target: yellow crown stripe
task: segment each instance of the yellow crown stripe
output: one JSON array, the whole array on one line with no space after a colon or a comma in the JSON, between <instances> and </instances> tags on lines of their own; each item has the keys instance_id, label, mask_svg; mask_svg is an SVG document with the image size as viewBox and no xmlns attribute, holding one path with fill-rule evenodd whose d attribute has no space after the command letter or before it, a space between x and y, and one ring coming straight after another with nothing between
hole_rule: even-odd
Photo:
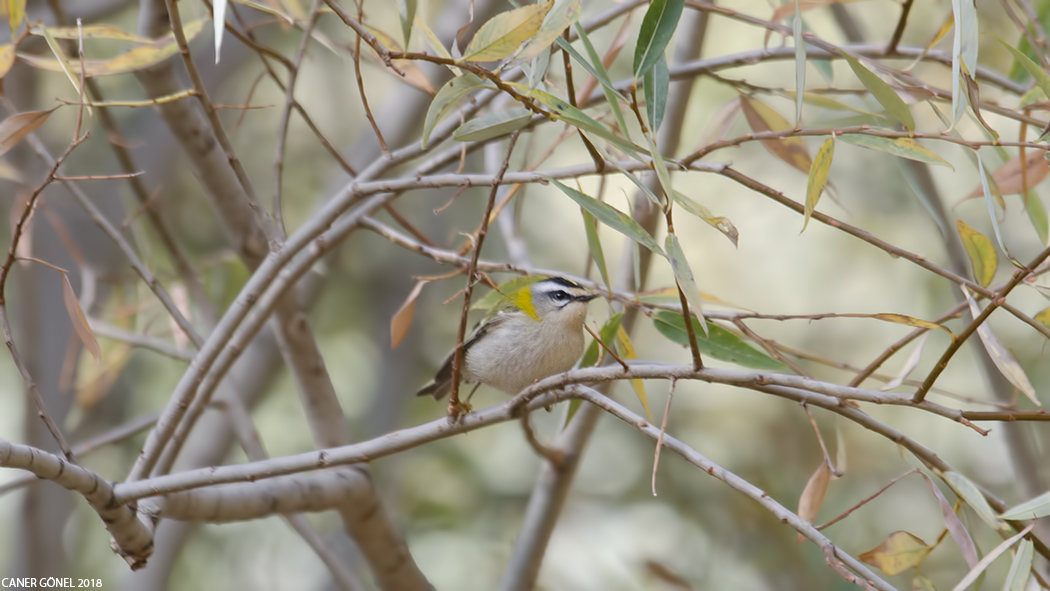
<instances>
[{"instance_id":1,"label":"yellow crown stripe","mask_svg":"<svg viewBox=\"0 0 1050 591\"><path fill-rule=\"evenodd\" d=\"M511 304L519 309L538 322L540 319L537 314L532 301L530 288L526 287L515 292L509 296Z\"/></svg>"}]
</instances>

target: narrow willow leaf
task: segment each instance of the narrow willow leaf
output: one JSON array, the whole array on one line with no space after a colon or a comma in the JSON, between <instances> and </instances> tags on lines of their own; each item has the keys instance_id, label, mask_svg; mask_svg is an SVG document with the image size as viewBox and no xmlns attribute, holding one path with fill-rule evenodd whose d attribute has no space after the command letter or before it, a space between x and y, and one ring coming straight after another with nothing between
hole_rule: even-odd
<instances>
[{"instance_id":1,"label":"narrow willow leaf","mask_svg":"<svg viewBox=\"0 0 1050 591\"><path fill-rule=\"evenodd\" d=\"M843 54L851 68L860 81L884 108L908 129L912 131L915 129L915 123L908 107L892 87L867 68L856 59L851 56Z\"/></svg>"},{"instance_id":2,"label":"narrow willow leaf","mask_svg":"<svg viewBox=\"0 0 1050 591\"><path fill-rule=\"evenodd\" d=\"M772 108L757 100L749 97L740 96L740 106L752 130L756 132L781 131L793 129L787 120ZM808 174L811 165L811 161L804 140L800 137L792 136L780 139L761 140L762 145L772 154L786 163L799 170Z\"/></svg>"},{"instance_id":3,"label":"narrow willow leaf","mask_svg":"<svg viewBox=\"0 0 1050 591\"><path fill-rule=\"evenodd\" d=\"M993 362L1006 379L1027 397L1037 406L1041 406L1034 388L1020 364L1006 347L993 335L987 321L977 327L977 334ZM975 319L981 312L971 294L963 287L963 291L968 302L971 313Z\"/></svg>"},{"instance_id":4,"label":"narrow willow leaf","mask_svg":"<svg viewBox=\"0 0 1050 591\"><path fill-rule=\"evenodd\" d=\"M683 250L675 234L669 233L665 242L665 249L672 267L672 270L679 288L684 294L689 305L691 314L697 317L705 335L708 335L707 323L703 315L699 290L694 277Z\"/></svg>"},{"instance_id":5,"label":"narrow willow leaf","mask_svg":"<svg viewBox=\"0 0 1050 591\"><path fill-rule=\"evenodd\" d=\"M921 539L905 531L896 531L891 534L877 547L858 556L861 561L877 567L886 574L892 576L917 566L922 562L932 549Z\"/></svg>"},{"instance_id":6,"label":"narrow willow leaf","mask_svg":"<svg viewBox=\"0 0 1050 591\"><path fill-rule=\"evenodd\" d=\"M913 577L911 584L911 591L937 591L932 581L927 577L918 573L917 575Z\"/></svg>"},{"instance_id":7,"label":"narrow willow leaf","mask_svg":"<svg viewBox=\"0 0 1050 591\"><path fill-rule=\"evenodd\" d=\"M72 323L75 332L82 343L97 363L101 363L101 354L99 345L89 325L66 273L61 271L62 281L63 297L67 313Z\"/></svg>"},{"instance_id":8,"label":"narrow willow leaf","mask_svg":"<svg viewBox=\"0 0 1050 591\"><path fill-rule=\"evenodd\" d=\"M78 29L78 27L47 27L49 33L56 39L62 39L77 40L81 38L88 39L104 39L124 41L128 41L139 44L150 43L151 39L132 34L112 25L103 24L101 25L84 25ZM29 31L33 34L42 34L39 27L34 27Z\"/></svg>"},{"instance_id":9,"label":"narrow willow leaf","mask_svg":"<svg viewBox=\"0 0 1050 591\"><path fill-rule=\"evenodd\" d=\"M404 47L409 47L413 25L418 6L418 0L401 0L398 4L399 12L399 16L401 23Z\"/></svg>"},{"instance_id":10,"label":"narrow willow leaf","mask_svg":"<svg viewBox=\"0 0 1050 591\"><path fill-rule=\"evenodd\" d=\"M579 19L581 12L579 0L555 0L551 9L547 12L537 33L517 56L516 60L530 60L549 49L554 42L560 37L565 30Z\"/></svg>"},{"instance_id":11,"label":"narrow willow leaf","mask_svg":"<svg viewBox=\"0 0 1050 591\"><path fill-rule=\"evenodd\" d=\"M603 344L610 349L615 350L616 346L615 339L618 330L621 324L623 313L619 313L611 316L599 330L599 335ZM592 339L579 364L580 367L590 367L595 365L598 361L600 354L600 345Z\"/></svg>"},{"instance_id":12,"label":"narrow willow leaf","mask_svg":"<svg viewBox=\"0 0 1050 591\"><path fill-rule=\"evenodd\" d=\"M639 154L650 155L647 150L625 138L617 135L589 116L579 109L559 98L542 90L536 89L529 94L550 111L553 117L569 124L583 131L591 133L609 142L626 153L638 160L644 159Z\"/></svg>"},{"instance_id":13,"label":"narrow willow leaf","mask_svg":"<svg viewBox=\"0 0 1050 591\"><path fill-rule=\"evenodd\" d=\"M498 14L482 25L466 48L460 61L483 62L496 61L510 56L526 41L534 36L539 30L546 15L553 5L553 1L526 5L525 6Z\"/></svg>"},{"instance_id":14,"label":"narrow willow leaf","mask_svg":"<svg viewBox=\"0 0 1050 591\"><path fill-rule=\"evenodd\" d=\"M26 0L6 0L6 6L8 19L12 36L16 35L22 22L25 18Z\"/></svg>"},{"instance_id":15,"label":"narrow willow leaf","mask_svg":"<svg viewBox=\"0 0 1050 591\"><path fill-rule=\"evenodd\" d=\"M1043 152L1039 150L1030 150L1023 163L1019 154L1008 160L993 173L990 179L1002 195L1020 194L1035 187L1045 179L1050 171L1050 163L1043 156ZM980 184L962 200L974 199L983 195L983 184Z\"/></svg>"},{"instance_id":16,"label":"narrow willow leaf","mask_svg":"<svg viewBox=\"0 0 1050 591\"><path fill-rule=\"evenodd\" d=\"M410 328L414 317L416 302L420 294L422 289L429 281L419 279L401 306L392 317L390 325L391 341L391 348L396 348L403 340Z\"/></svg>"},{"instance_id":17,"label":"narrow willow leaf","mask_svg":"<svg viewBox=\"0 0 1050 591\"><path fill-rule=\"evenodd\" d=\"M834 153L834 137L830 137L822 145L813 161L809 171L804 212L804 222L802 231L804 231L816 206L827 182Z\"/></svg>"},{"instance_id":18,"label":"narrow willow leaf","mask_svg":"<svg viewBox=\"0 0 1050 591\"><path fill-rule=\"evenodd\" d=\"M621 325L617 327L616 336L616 349L623 360L631 360L638 359L633 344L624 328ZM647 396L643 381L640 379L629 379L633 391L643 407L650 422L654 422L650 408L647 401Z\"/></svg>"},{"instance_id":19,"label":"narrow willow leaf","mask_svg":"<svg viewBox=\"0 0 1050 591\"><path fill-rule=\"evenodd\" d=\"M428 45L438 56L449 60L453 59L452 55L447 50L436 35L424 21L417 16L413 22L415 27L420 29L426 39ZM457 78L460 73L459 68L450 66L449 68Z\"/></svg>"},{"instance_id":20,"label":"narrow willow leaf","mask_svg":"<svg viewBox=\"0 0 1050 591\"><path fill-rule=\"evenodd\" d=\"M940 489L926 473L919 472L938 502L945 526L958 546L967 564L972 568L979 562L976 547L969 533L955 512L953 505L949 503Z\"/></svg>"},{"instance_id":21,"label":"narrow willow leaf","mask_svg":"<svg viewBox=\"0 0 1050 591\"><path fill-rule=\"evenodd\" d=\"M426 148L431 133L438 123L453 109L460 99L469 93L482 88L495 88L491 84L470 73L453 78L440 88L429 106L424 123L422 142L422 147Z\"/></svg>"},{"instance_id":22,"label":"narrow willow leaf","mask_svg":"<svg viewBox=\"0 0 1050 591\"><path fill-rule=\"evenodd\" d=\"M806 61L806 55L805 42L802 33L802 21L799 0L795 0L794 4L795 14L793 26L793 35L795 51L796 85L796 127L801 128L803 124L802 118L803 102L805 91Z\"/></svg>"},{"instance_id":23,"label":"narrow willow leaf","mask_svg":"<svg viewBox=\"0 0 1050 591\"><path fill-rule=\"evenodd\" d=\"M998 517L976 485L968 478L957 472L950 471L943 474L944 479L958 496L964 500L974 511L980 519L993 529L1005 531L1011 528Z\"/></svg>"},{"instance_id":24,"label":"narrow willow leaf","mask_svg":"<svg viewBox=\"0 0 1050 591\"><path fill-rule=\"evenodd\" d=\"M1021 51L1012 45L993 35L996 39L1010 51L1019 65L1030 74L1038 87L1043 90L1044 94L1050 97L1050 78L1040 65L1035 62Z\"/></svg>"},{"instance_id":25,"label":"narrow willow leaf","mask_svg":"<svg viewBox=\"0 0 1050 591\"><path fill-rule=\"evenodd\" d=\"M1038 519L1050 515L1050 491L1009 509L1002 513L999 517L1004 520Z\"/></svg>"},{"instance_id":26,"label":"narrow willow leaf","mask_svg":"<svg viewBox=\"0 0 1050 591\"><path fill-rule=\"evenodd\" d=\"M606 287L611 289L611 285L603 249L599 237L596 218L585 209L581 207L587 241L591 255Z\"/></svg>"},{"instance_id":27,"label":"narrow willow leaf","mask_svg":"<svg viewBox=\"0 0 1050 591\"><path fill-rule=\"evenodd\" d=\"M655 132L651 130L647 130L644 134L649 150L653 155L652 165L656 174L659 183L664 195L669 196L673 194L673 190L668 169L665 161L663 157L659 152L656 142ZM663 201L657 199L657 204L662 208L665 206ZM666 197L668 203L671 198Z\"/></svg>"},{"instance_id":28,"label":"narrow willow leaf","mask_svg":"<svg viewBox=\"0 0 1050 591\"><path fill-rule=\"evenodd\" d=\"M813 92L804 92L801 99L806 103L815 106L827 109L836 110L847 110L862 115L870 116L874 117L875 114L862 108L857 107L819 93ZM791 91L784 91L784 95L794 100L798 100L798 93ZM811 63L813 63L824 60L812 60Z\"/></svg>"},{"instance_id":29,"label":"narrow willow leaf","mask_svg":"<svg viewBox=\"0 0 1050 591\"><path fill-rule=\"evenodd\" d=\"M597 80L616 119L619 129L624 130L628 129L620 106L620 102L628 103L627 99L615 89L609 78L608 73L601 58L594 48L585 30L577 24L575 29L590 59L586 59L581 55L564 39L559 38L556 43L582 66Z\"/></svg>"},{"instance_id":30,"label":"narrow willow leaf","mask_svg":"<svg viewBox=\"0 0 1050 591\"><path fill-rule=\"evenodd\" d=\"M664 53L677 26L684 7L684 0L652 0L643 18L634 56L633 69L635 79L642 78L647 71L652 68Z\"/></svg>"},{"instance_id":31,"label":"narrow willow leaf","mask_svg":"<svg viewBox=\"0 0 1050 591\"><path fill-rule=\"evenodd\" d=\"M680 205L687 211L696 216L725 235L735 246L737 246L739 234L735 226L728 218L714 215L703 206L677 191L672 192L674 201Z\"/></svg>"},{"instance_id":32,"label":"narrow willow leaf","mask_svg":"<svg viewBox=\"0 0 1050 591\"><path fill-rule=\"evenodd\" d=\"M453 134L453 139L460 142L477 141L482 141L511 133L528 125L531 120L532 112L522 107L516 107L486 114L468 121L459 127Z\"/></svg>"},{"instance_id":33,"label":"narrow willow leaf","mask_svg":"<svg viewBox=\"0 0 1050 591\"><path fill-rule=\"evenodd\" d=\"M10 43L5 44L0 44L0 80L2 80L14 65L16 55L14 45Z\"/></svg>"},{"instance_id":34,"label":"narrow willow leaf","mask_svg":"<svg viewBox=\"0 0 1050 591\"><path fill-rule=\"evenodd\" d=\"M706 339L697 319L692 318L699 350L703 355L758 370L782 370L786 367L780 362L757 350L729 331L709 321ZM661 309L653 317L654 327L666 338L680 345L689 346L688 334L681 314Z\"/></svg>"},{"instance_id":35,"label":"narrow willow leaf","mask_svg":"<svg viewBox=\"0 0 1050 591\"><path fill-rule=\"evenodd\" d=\"M1019 544L1007 576L1004 582L1003 591L1025 591L1031 574L1031 570L1034 554L1034 544L1031 540L1023 539Z\"/></svg>"},{"instance_id":36,"label":"narrow willow leaf","mask_svg":"<svg viewBox=\"0 0 1050 591\"><path fill-rule=\"evenodd\" d=\"M913 139L909 138L889 138L866 134L844 134L837 137L843 141L861 147L886 153L896 156L930 164L942 165L954 169L948 162L935 153L923 146Z\"/></svg>"},{"instance_id":37,"label":"narrow willow leaf","mask_svg":"<svg viewBox=\"0 0 1050 591\"><path fill-rule=\"evenodd\" d=\"M1025 210L1043 246L1050 244L1050 219L1040 196L1033 191L1029 191L1026 195Z\"/></svg>"},{"instance_id":38,"label":"narrow willow leaf","mask_svg":"<svg viewBox=\"0 0 1050 591\"><path fill-rule=\"evenodd\" d=\"M632 218L607 204L599 201L575 189L569 187L550 177L544 177L579 205L604 224L623 234L627 237L661 256L666 256L654 238Z\"/></svg>"},{"instance_id":39,"label":"narrow willow leaf","mask_svg":"<svg viewBox=\"0 0 1050 591\"><path fill-rule=\"evenodd\" d=\"M658 131L663 120L669 87L669 73L665 57L662 55L655 65L647 71L643 78L643 83L646 100L645 108L650 129L654 134Z\"/></svg>"},{"instance_id":40,"label":"narrow willow leaf","mask_svg":"<svg viewBox=\"0 0 1050 591\"><path fill-rule=\"evenodd\" d=\"M891 313L879 313L870 315L871 317L880 320L900 324L921 328L941 330L953 336L951 331L946 326L924 320L901 314Z\"/></svg>"},{"instance_id":41,"label":"narrow willow leaf","mask_svg":"<svg viewBox=\"0 0 1050 591\"><path fill-rule=\"evenodd\" d=\"M1024 265L1014 257L1007 247L1003 238L999 225L998 217L995 212L992 193L989 187L989 176L983 162L980 152L977 153L978 168L985 198L993 231L1000 248L1004 253L1010 262L1019 268L1024 269ZM999 200L1002 204L1001 190Z\"/></svg>"},{"instance_id":42,"label":"narrow willow leaf","mask_svg":"<svg viewBox=\"0 0 1050 591\"><path fill-rule=\"evenodd\" d=\"M824 500L833 473L827 462L822 460L819 466L809 479L799 499L797 515L806 522L814 523ZM798 538L798 543L802 543L804 538L800 532Z\"/></svg>"},{"instance_id":43,"label":"narrow willow leaf","mask_svg":"<svg viewBox=\"0 0 1050 591\"><path fill-rule=\"evenodd\" d=\"M952 0L952 11L955 25L952 54L952 122L956 123L960 120L965 109L963 90L960 85L964 65L967 72L975 72L978 64L978 18L974 2L970 0Z\"/></svg>"},{"instance_id":44,"label":"narrow willow leaf","mask_svg":"<svg viewBox=\"0 0 1050 591\"><path fill-rule=\"evenodd\" d=\"M503 296L543 279L543 276L534 275L514 278L498 285L497 288L489 292L486 296L475 302L471 306L471 310L489 310L496 305Z\"/></svg>"},{"instance_id":45,"label":"narrow willow leaf","mask_svg":"<svg viewBox=\"0 0 1050 591\"><path fill-rule=\"evenodd\" d=\"M993 562L1027 534L1033 528L1034 524L1031 524L1015 535L1005 540L985 555L963 578L951 591L964 591L977 581L988 567Z\"/></svg>"},{"instance_id":46,"label":"narrow willow leaf","mask_svg":"<svg viewBox=\"0 0 1050 591\"><path fill-rule=\"evenodd\" d=\"M975 281L984 286L988 286L994 277L997 269L998 256L990 240L981 233L971 227L961 220L957 220L957 229L971 263Z\"/></svg>"},{"instance_id":47,"label":"narrow willow leaf","mask_svg":"<svg viewBox=\"0 0 1050 591\"><path fill-rule=\"evenodd\" d=\"M155 65L176 54L179 49L173 35L169 34L130 50L109 60L84 60L84 71L86 77L118 74L132 72ZM19 53L18 57L30 66L54 72L64 72L63 67L57 60L30 54ZM183 25L183 31L188 42L194 39L203 29L205 21L201 19ZM79 79L80 65L78 60L76 71Z\"/></svg>"},{"instance_id":48,"label":"narrow willow leaf","mask_svg":"<svg viewBox=\"0 0 1050 591\"><path fill-rule=\"evenodd\" d=\"M880 391L889 391L899 387L920 362L923 349L926 341L930 333L928 332L923 334L901 369L895 377L880 388Z\"/></svg>"},{"instance_id":49,"label":"narrow willow leaf","mask_svg":"<svg viewBox=\"0 0 1050 591\"><path fill-rule=\"evenodd\" d=\"M0 156L10 150L29 134L41 126L59 106L46 110L21 112L10 116L0 122Z\"/></svg>"},{"instance_id":50,"label":"narrow willow leaf","mask_svg":"<svg viewBox=\"0 0 1050 591\"><path fill-rule=\"evenodd\" d=\"M72 68L62 48L58 45L57 41L51 34L48 28L41 25L36 28L39 33L45 40L62 72L64 73L76 92L80 94L80 76L74 73Z\"/></svg>"}]
</instances>

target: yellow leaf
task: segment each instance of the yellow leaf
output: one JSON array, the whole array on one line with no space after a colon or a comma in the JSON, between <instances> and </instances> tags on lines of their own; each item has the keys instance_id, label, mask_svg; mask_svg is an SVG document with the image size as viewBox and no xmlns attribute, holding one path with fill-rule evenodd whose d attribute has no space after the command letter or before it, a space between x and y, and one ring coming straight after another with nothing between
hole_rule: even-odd
<instances>
[{"instance_id":1,"label":"yellow leaf","mask_svg":"<svg viewBox=\"0 0 1050 591\"><path fill-rule=\"evenodd\" d=\"M150 43L151 39L132 34L112 25L100 24L102 25L85 25L81 27L47 27L47 31L56 39L80 40L80 38L89 39L93 38L128 41L136 43ZM34 27L30 32L34 34L43 34L39 27Z\"/></svg>"},{"instance_id":2,"label":"yellow leaf","mask_svg":"<svg viewBox=\"0 0 1050 591\"><path fill-rule=\"evenodd\" d=\"M152 66L178 53L178 46L173 35L169 34L133 49L108 60L84 60L84 71L86 77L126 73ZM49 71L64 72L61 64L56 60L36 55L19 53L18 57L31 66ZM188 42L192 40L203 28L206 21L202 19L184 25L183 30ZM79 75L80 67L79 61L76 70Z\"/></svg>"},{"instance_id":3,"label":"yellow leaf","mask_svg":"<svg viewBox=\"0 0 1050 591\"><path fill-rule=\"evenodd\" d=\"M413 321L416 301L423 287L429 281L419 280L416 284L402 305L395 313L391 319L390 331L391 333L391 347L396 348L407 334Z\"/></svg>"},{"instance_id":4,"label":"yellow leaf","mask_svg":"<svg viewBox=\"0 0 1050 591\"><path fill-rule=\"evenodd\" d=\"M0 45L0 81L6 75L13 65L15 60L15 50L13 44L8 43Z\"/></svg>"},{"instance_id":5,"label":"yellow leaf","mask_svg":"<svg viewBox=\"0 0 1050 591\"><path fill-rule=\"evenodd\" d=\"M99 345L94 335L80 306L77 298L68 278L67 273L61 273L63 281L63 297L66 309L72 323L74 330L81 341L97 363L101 362L101 355Z\"/></svg>"},{"instance_id":6,"label":"yellow leaf","mask_svg":"<svg viewBox=\"0 0 1050 591\"><path fill-rule=\"evenodd\" d=\"M826 185L834 153L834 136L827 139L819 150L809 170L805 206L803 232L806 227L813 211Z\"/></svg>"},{"instance_id":7,"label":"yellow leaf","mask_svg":"<svg viewBox=\"0 0 1050 591\"><path fill-rule=\"evenodd\" d=\"M25 17L26 0L7 0L6 3L7 13L11 31L13 37L17 33L21 24Z\"/></svg>"},{"instance_id":8,"label":"yellow leaf","mask_svg":"<svg viewBox=\"0 0 1050 591\"><path fill-rule=\"evenodd\" d=\"M637 359L633 345L627 333L622 326L619 326L616 334L617 344L617 348L622 359ZM631 379L630 383L633 390L646 412L649 421L653 423L653 418L647 400L647 396L642 379Z\"/></svg>"},{"instance_id":9,"label":"yellow leaf","mask_svg":"<svg viewBox=\"0 0 1050 591\"><path fill-rule=\"evenodd\" d=\"M951 331L946 327L942 325L908 316L894 313L878 313L871 316L877 319L900 324L922 328L942 330L953 336Z\"/></svg>"},{"instance_id":10,"label":"yellow leaf","mask_svg":"<svg viewBox=\"0 0 1050 591\"><path fill-rule=\"evenodd\" d=\"M539 30L547 13L554 4L553 0L546 2L526 5L519 8L498 14L481 26L465 50L461 61L486 62L500 60L513 54L521 44L535 35Z\"/></svg>"},{"instance_id":11,"label":"yellow leaf","mask_svg":"<svg viewBox=\"0 0 1050 591\"><path fill-rule=\"evenodd\" d=\"M958 219L957 228L971 263L975 280L983 286L988 286L994 277L997 268L998 256L990 240L985 236L962 221Z\"/></svg>"},{"instance_id":12,"label":"yellow leaf","mask_svg":"<svg viewBox=\"0 0 1050 591\"><path fill-rule=\"evenodd\" d=\"M775 110L755 99L741 96L740 101L741 108L753 132L785 131L793 128L789 122ZM761 140L762 145L773 155L795 168L805 173L809 173L811 162L804 140L800 137L787 137L779 139Z\"/></svg>"},{"instance_id":13,"label":"yellow leaf","mask_svg":"<svg viewBox=\"0 0 1050 591\"><path fill-rule=\"evenodd\" d=\"M919 565L925 558L932 548L919 538L905 531L896 531L889 536L877 547L857 557L862 561L877 567L888 575L892 576Z\"/></svg>"},{"instance_id":14,"label":"yellow leaf","mask_svg":"<svg viewBox=\"0 0 1050 591\"><path fill-rule=\"evenodd\" d=\"M1043 310L1035 315L1034 319L1050 329L1050 307Z\"/></svg>"}]
</instances>

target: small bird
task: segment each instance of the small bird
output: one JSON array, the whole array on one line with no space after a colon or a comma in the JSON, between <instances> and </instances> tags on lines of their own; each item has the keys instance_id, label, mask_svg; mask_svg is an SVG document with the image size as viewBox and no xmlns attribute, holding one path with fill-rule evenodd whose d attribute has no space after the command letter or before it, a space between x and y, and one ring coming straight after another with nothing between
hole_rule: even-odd
<instances>
[{"instance_id":1,"label":"small bird","mask_svg":"<svg viewBox=\"0 0 1050 591\"><path fill-rule=\"evenodd\" d=\"M503 296L487 315L464 341L460 382L482 383L513 395L539 380L571 369L582 354L584 346L583 325L587 302L597 297L578 284L562 277L551 277L536 282ZM417 396L431 395L439 400L451 391L453 351L444 362L433 379L417 392Z\"/></svg>"}]
</instances>

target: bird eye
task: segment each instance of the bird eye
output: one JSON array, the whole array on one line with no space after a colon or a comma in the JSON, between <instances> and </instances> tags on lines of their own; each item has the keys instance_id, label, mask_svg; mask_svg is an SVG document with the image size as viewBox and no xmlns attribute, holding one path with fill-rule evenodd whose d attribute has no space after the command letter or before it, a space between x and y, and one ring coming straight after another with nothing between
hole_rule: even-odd
<instances>
[{"instance_id":1,"label":"bird eye","mask_svg":"<svg viewBox=\"0 0 1050 591\"><path fill-rule=\"evenodd\" d=\"M552 292L550 296L553 300L558 301L563 301L570 298L569 294L561 290L557 290L559 291Z\"/></svg>"}]
</instances>

